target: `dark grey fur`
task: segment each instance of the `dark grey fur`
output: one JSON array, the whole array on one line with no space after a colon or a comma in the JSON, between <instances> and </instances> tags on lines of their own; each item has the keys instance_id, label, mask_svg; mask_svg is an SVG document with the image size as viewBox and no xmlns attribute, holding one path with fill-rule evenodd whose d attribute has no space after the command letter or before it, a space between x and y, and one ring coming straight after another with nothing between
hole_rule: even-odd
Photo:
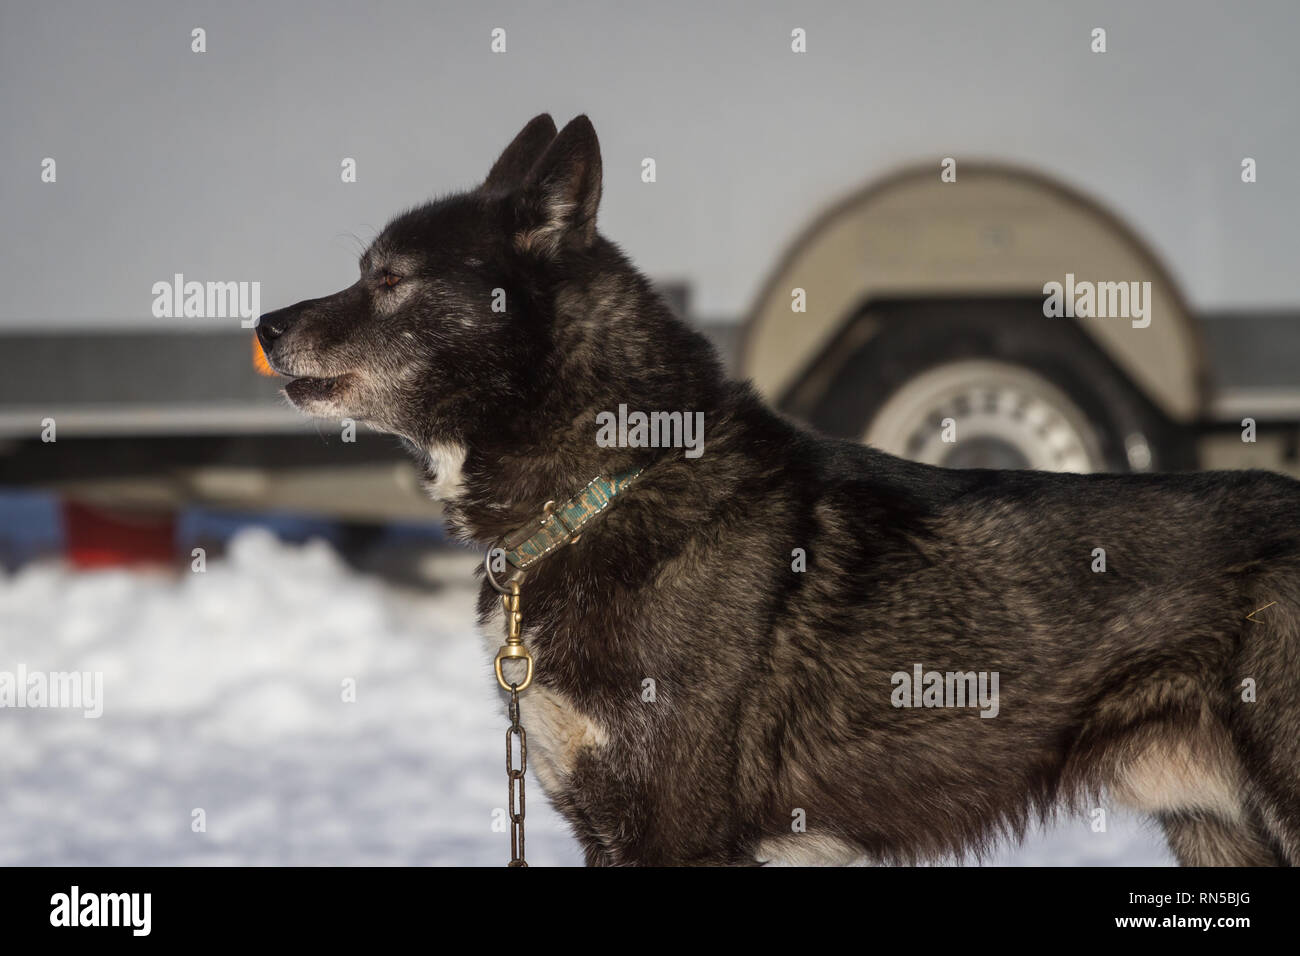
<instances>
[{"instance_id":1,"label":"dark grey fur","mask_svg":"<svg viewBox=\"0 0 1300 956\"><path fill-rule=\"evenodd\" d=\"M911 862L982 849L1058 807L1111 806L1112 794L1159 816L1180 862L1198 864L1296 863L1300 853L1300 483L1264 472L1131 476L940 470L811 433L771 412L747 385L726 381L708 343L677 319L619 250L595 231L602 172L594 128L581 116L559 133L546 115L525 127L480 187L418 207L392 221L363 257L361 279L345 291L264 316L259 335L293 402L311 414L360 418L403 437L426 465L429 484L447 495L450 526L485 548L599 475L643 464L646 472L581 538L543 560L523 583L525 637L537 661L537 683L523 698L542 782L596 864L743 864L774 855ZM705 412L705 454L691 461L674 449L598 448L595 416L622 403L634 409ZM985 720L974 708L900 709L891 705L892 673L926 669L1000 672L1000 714ZM496 596L484 585L479 608L497 635ZM792 550L807 551L807 572L792 571ZM506 290L507 312L490 310L495 288ZM1106 549L1106 573L1091 570L1095 547ZM656 681L657 700L642 700L643 679ZM1244 679L1256 682L1258 700L1243 702ZM791 832L797 810L806 813L807 833Z\"/></svg>"}]
</instances>

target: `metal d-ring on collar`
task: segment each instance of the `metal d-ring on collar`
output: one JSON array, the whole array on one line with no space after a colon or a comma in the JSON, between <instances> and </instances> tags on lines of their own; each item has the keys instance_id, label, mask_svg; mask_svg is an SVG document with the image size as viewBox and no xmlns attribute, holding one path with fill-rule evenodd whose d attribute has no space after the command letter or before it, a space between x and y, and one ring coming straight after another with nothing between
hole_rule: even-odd
<instances>
[{"instance_id":1,"label":"metal d-ring on collar","mask_svg":"<svg viewBox=\"0 0 1300 956\"><path fill-rule=\"evenodd\" d=\"M512 589L499 583L496 579L491 566L493 553L500 549L500 544L486 550L484 561L484 568L487 580L494 590L503 595L508 595L512 593ZM516 585L522 578L515 578Z\"/></svg>"}]
</instances>

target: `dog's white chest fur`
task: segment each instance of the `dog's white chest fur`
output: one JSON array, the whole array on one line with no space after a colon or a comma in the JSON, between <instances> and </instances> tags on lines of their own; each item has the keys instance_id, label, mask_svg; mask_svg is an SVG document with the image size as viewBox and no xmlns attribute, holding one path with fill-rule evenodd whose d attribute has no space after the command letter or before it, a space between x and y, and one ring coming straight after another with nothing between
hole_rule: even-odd
<instances>
[{"instance_id":1,"label":"dog's white chest fur","mask_svg":"<svg viewBox=\"0 0 1300 956\"><path fill-rule=\"evenodd\" d=\"M448 501L458 496L464 488L464 465L467 454L467 447L457 444L433 443L426 449L429 465L435 476L425 487L430 496L437 500Z\"/></svg>"},{"instance_id":2,"label":"dog's white chest fur","mask_svg":"<svg viewBox=\"0 0 1300 956\"><path fill-rule=\"evenodd\" d=\"M591 719L579 713L563 694L535 685L521 695L521 708L527 708L521 718L528 735L529 762L544 790L550 793L563 786L583 749L603 749L609 742L603 730Z\"/></svg>"}]
</instances>

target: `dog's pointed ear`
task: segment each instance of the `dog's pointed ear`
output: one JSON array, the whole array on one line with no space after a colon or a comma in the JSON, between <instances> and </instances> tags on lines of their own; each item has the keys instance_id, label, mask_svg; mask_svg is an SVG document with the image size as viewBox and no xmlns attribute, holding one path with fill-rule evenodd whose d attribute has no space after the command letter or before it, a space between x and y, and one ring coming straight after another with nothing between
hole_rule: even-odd
<instances>
[{"instance_id":1,"label":"dog's pointed ear","mask_svg":"<svg viewBox=\"0 0 1300 956\"><path fill-rule=\"evenodd\" d=\"M482 186L486 190L511 190L520 187L531 168L543 154L557 134L556 124L549 114L543 113L529 121L504 150L489 172Z\"/></svg>"},{"instance_id":2,"label":"dog's pointed ear","mask_svg":"<svg viewBox=\"0 0 1300 956\"><path fill-rule=\"evenodd\" d=\"M517 241L520 248L551 255L567 243L582 248L592 245L596 237L596 216L602 189L602 168L599 144L594 128L586 115L580 115L567 124L528 173L522 193L525 222Z\"/></svg>"}]
</instances>

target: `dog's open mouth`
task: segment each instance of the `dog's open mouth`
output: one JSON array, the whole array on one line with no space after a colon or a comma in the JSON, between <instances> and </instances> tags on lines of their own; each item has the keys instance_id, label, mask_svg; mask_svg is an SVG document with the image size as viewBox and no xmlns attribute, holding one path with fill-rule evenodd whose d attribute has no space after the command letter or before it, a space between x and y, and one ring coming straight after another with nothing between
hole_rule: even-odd
<instances>
[{"instance_id":1,"label":"dog's open mouth","mask_svg":"<svg viewBox=\"0 0 1300 956\"><path fill-rule=\"evenodd\" d=\"M301 377L295 378L285 386L285 393L296 406L306 402L321 401L338 397L349 385L353 377L351 372L332 377Z\"/></svg>"}]
</instances>

